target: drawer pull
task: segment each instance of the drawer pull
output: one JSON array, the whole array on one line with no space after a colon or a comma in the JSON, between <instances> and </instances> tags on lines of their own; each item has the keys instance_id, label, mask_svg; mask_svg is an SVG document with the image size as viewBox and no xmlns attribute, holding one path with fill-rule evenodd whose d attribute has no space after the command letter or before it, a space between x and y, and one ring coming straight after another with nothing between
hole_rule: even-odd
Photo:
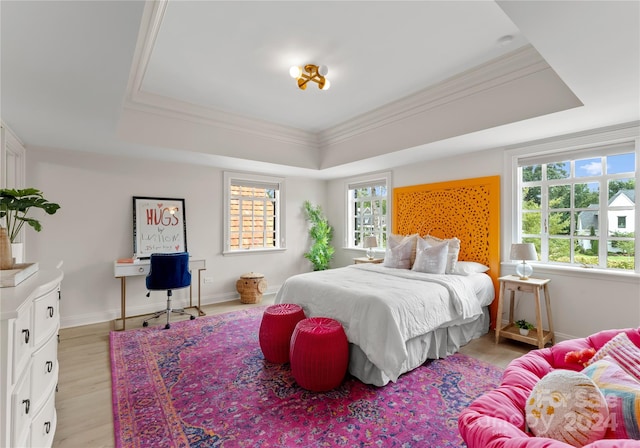
<instances>
[{"instance_id":1,"label":"drawer pull","mask_svg":"<svg viewBox=\"0 0 640 448\"><path fill-rule=\"evenodd\" d=\"M22 332L24 335L24 339L25 343L29 343L30 336L30 332L29 329L23 329Z\"/></svg>"},{"instance_id":2,"label":"drawer pull","mask_svg":"<svg viewBox=\"0 0 640 448\"><path fill-rule=\"evenodd\" d=\"M51 429L51 423L52 422L48 421L44 423L44 426L45 434L49 434L49 433Z\"/></svg>"},{"instance_id":3,"label":"drawer pull","mask_svg":"<svg viewBox=\"0 0 640 448\"><path fill-rule=\"evenodd\" d=\"M46 373L51 373L53 369L53 363L52 361L48 361L45 363L45 367Z\"/></svg>"},{"instance_id":4,"label":"drawer pull","mask_svg":"<svg viewBox=\"0 0 640 448\"><path fill-rule=\"evenodd\" d=\"M138 270L138 272L142 273L144 272L144 268L143 267L139 267Z\"/></svg>"},{"instance_id":5,"label":"drawer pull","mask_svg":"<svg viewBox=\"0 0 640 448\"><path fill-rule=\"evenodd\" d=\"M28 399L24 399L26 400L22 400L22 404L26 405L25 406L25 414L27 414L28 416L30 409L30 400Z\"/></svg>"},{"instance_id":6,"label":"drawer pull","mask_svg":"<svg viewBox=\"0 0 640 448\"><path fill-rule=\"evenodd\" d=\"M54 315L54 307L50 306L49 305L47 309L48 311L49 317L51 317L51 319Z\"/></svg>"},{"instance_id":7,"label":"drawer pull","mask_svg":"<svg viewBox=\"0 0 640 448\"><path fill-rule=\"evenodd\" d=\"M517 289L519 291L522 289L521 286L518 286Z\"/></svg>"}]
</instances>

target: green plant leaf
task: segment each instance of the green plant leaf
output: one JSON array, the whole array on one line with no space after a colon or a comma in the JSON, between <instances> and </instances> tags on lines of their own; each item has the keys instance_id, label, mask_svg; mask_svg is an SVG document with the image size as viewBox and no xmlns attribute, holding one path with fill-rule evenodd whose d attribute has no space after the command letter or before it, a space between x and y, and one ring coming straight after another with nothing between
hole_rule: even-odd
<instances>
[{"instance_id":1,"label":"green plant leaf","mask_svg":"<svg viewBox=\"0 0 640 448\"><path fill-rule=\"evenodd\" d=\"M313 242L309 250L304 255L313 265L315 271L328 269L335 250L331 245L333 233L333 228L329 225L328 221L322 212L320 206L313 206L308 200L303 203L307 221L311 223L309 230L309 235Z\"/></svg>"}]
</instances>

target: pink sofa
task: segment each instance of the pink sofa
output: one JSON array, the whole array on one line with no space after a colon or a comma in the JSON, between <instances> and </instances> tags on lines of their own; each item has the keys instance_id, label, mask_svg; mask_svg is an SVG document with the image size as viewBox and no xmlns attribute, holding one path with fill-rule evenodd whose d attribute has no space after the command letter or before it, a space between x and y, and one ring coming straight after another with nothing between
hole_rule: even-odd
<instances>
[{"instance_id":1,"label":"pink sofa","mask_svg":"<svg viewBox=\"0 0 640 448\"><path fill-rule=\"evenodd\" d=\"M506 369L500 386L478 398L466 409L461 413L458 423L460 433L469 448L512 448L516 447L537 448L572 448L572 446L554 439L535 437L525 432L525 403L537 381L553 369L567 369L579 371L584 367L577 363L565 363L566 352L591 348L598 349L620 332L624 331L635 345L640 347L640 328L620 330L604 330L586 338L563 341L552 347L532 351L512 361ZM603 439L587 445L588 448L640 448L640 440L625 440Z\"/></svg>"}]
</instances>

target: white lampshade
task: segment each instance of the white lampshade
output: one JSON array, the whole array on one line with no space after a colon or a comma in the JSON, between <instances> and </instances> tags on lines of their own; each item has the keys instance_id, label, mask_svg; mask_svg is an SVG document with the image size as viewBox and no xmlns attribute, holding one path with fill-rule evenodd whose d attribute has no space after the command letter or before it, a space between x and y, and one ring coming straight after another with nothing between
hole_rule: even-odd
<instances>
[{"instance_id":1,"label":"white lampshade","mask_svg":"<svg viewBox=\"0 0 640 448\"><path fill-rule=\"evenodd\" d=\"M367 249L367 256L370 260L374 258L374 253L372 249L378 246L376 237L374 236L365 236L363 242L363 247Z\"/></svg>"},{"instance_id":2,"label":"white lampshade","mask_svg":"<svg viewBox=\"0 0 640 448\"><path fill-rule=\"evenodd\" d=\"M328 73L328 67L325 65L320 65L318 68L318 74L320 74L322 76L326 76Z\"/></svg>"},{"instance_id":3,"label":"white lampshade","mask_svg":"<svg viewBox=\"0 0 640 448\"><path fill-rule=\"evenodd\" d=\"M366 248L373 248L377 247L377 240L375 236L366 236L365 238L364 236L363 247Z\"/></svg>"},{"instance_id":4,"label":"white lampshade","mask_svg":"<svg viewBox=\"0 0 640 448\"><path fill-rule=\"evenodd\" d=\"M516 243L511 245L510 260L520 260L523 262L516 265L516 272L519 276L521 280L526 280L531 276L533 269L530 265L526 263L526 260L537 260L538 258L534 243Z\"/></svg>"}]
</instances>

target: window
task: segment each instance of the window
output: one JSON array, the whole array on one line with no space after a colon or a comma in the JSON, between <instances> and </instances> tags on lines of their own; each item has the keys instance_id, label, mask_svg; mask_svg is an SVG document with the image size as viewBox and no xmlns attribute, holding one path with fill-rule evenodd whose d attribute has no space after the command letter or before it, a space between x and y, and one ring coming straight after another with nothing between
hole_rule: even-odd
<instances>
[{"instance_id":1,"label":"window","mask_svg":"<svg viewBox=\"0 0 640 448\"><path fill-rule=\"evenodd\" d=\"M388 187L390 183L390 173L382 173L376 175L355 179L346 184L347 196L347 236L346 247L351 248L362 248L364 236L376 236L379 248L385 248L386 244L390 199L388 195Z\"/></svg>"},{"instance_id":2,"label":"window","mask_svg":"<svg viewBox=\"0 0 640 448\"><path fill-rule=\"evenodd\" d=\"M620 229L622 229L626 228L626 216L618 216L618 221L617 219L618 225L616 226Z\"/></svg>"},{"instance_id":3,"label":"window","mask_svg":"<svg viewBox=\"0 0 640 448\"><path fill-rule=\"evenodd\" d=\"M284 249L284 180L280 178L225 172L224 175L226 204L225 209L225 253L259 250Z\"/></svg>"},{"instance_id":4,"label":"window","mask_svg":"<svg viewBox=\"0 0 640 448\"><path fill-rule=\"evenodd\" d=\"M534 243L542 262L596 267L608 269L635 270L635 234L637 230L635 202L636 182L636 156L634 142L536 157L523 157L518 159L518 235L522 241Z\"/></svg>"}]
</instances>

